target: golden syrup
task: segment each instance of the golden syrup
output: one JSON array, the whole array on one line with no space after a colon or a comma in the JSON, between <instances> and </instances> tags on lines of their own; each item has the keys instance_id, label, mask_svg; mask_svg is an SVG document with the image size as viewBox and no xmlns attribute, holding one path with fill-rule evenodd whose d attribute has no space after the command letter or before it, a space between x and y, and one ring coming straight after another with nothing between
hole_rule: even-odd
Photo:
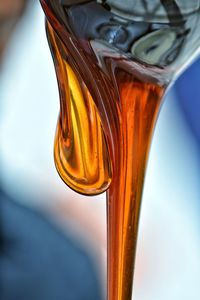
<instances>
[{"instance_id":1,"label":"golden syrup","mask_svg":"<svg viewBox=\"0 0 200 300\"><path fill-rule=\"evenodd\" d=\"M40 0L47 18L47 34L55 66L60 94L60 101L61 107L55 141L55 161L59 174L66 184L76 191L83 194L92 195L107 191L108 265L108 275L107 300L130 300L132 295L132 287L139 218L143 186L149 150L153 131L165 89L176 71L180 69L195 49L199 14L185 19L175 1L170 1L170 11L166 2L162 0L163 10L167 11L164 21L160 20L155 23L147 18L147 22L131 20L129 13L111 8L107 3L111 5L114 1L98 1ZM117 1L118 9L121 4Z\"/></svg>"},{"instance_id":2,"label":"golden syrup","mask_svg":"<svg viewBox=\"0 0 200 300\"><path fill-rule=\"evenodd\" d=\"M107 59L107 67L113 62L115 66L114 74L115 84L118 89L116 96L112 104L116 106L112 113L117 112L111 120L115 120L115 124L110 124L115 133L111 136L104 134L104 124L108 121L109 115L104 116L98 110L93 99L80 74L72 66L66 46L61 41L48 22L47 27L57 73L61 100L61 110L55 140L55 161L58 171L65 182L76 191L85 194L91 195L107 190L108 234L108 300L131 299L134 263L139 217L143 184L149 148L153 130L160 106L165 87L156 83L148 82L132 70L132 74L120 66L124 61ZM105 107L109 106L110 97L104 95L103 101Z\"/></svg>"}]
</instances>

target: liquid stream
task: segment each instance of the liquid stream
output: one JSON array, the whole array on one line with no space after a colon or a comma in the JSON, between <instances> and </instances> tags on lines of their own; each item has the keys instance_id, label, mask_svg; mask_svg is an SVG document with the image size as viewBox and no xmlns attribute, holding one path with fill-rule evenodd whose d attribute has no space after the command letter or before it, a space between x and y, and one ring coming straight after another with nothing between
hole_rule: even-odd
<instances>
[{"instance_id":1,"label":"liquid stream","mask_svg":"<svg viewBox=\"0 0 200 300\"><path fill-rule=\"evenodd\" d=\"M60 94L60 114L57 127L55 142L55 161L58 172L65 183L77 192L88 195L93 195L107 191L108 245L108 300L130 300L132 295L132 288L134 265L142 192L149 150L153 131L165 89L174 75L184 64L187 45L186 41L190 36L194 50L196 41L193 37L195 30L194 25L199 20L199 16L188 21L183 18L179 10L175 4L176 20L168 15L168 23L148 22L141 21L133 22L113 13L105 7L94 1L76 1L72 3L68 1L51 1L41 1L47 18L46 26L48 39L55 65Z\"/></svg>"}]
</instances>

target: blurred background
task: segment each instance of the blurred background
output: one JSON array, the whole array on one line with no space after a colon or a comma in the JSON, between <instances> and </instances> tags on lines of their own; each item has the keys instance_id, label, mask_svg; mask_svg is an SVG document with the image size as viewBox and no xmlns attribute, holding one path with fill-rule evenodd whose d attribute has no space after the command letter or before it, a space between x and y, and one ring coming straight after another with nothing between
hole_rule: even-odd
<instances>
[{"instance_id":1,"label":"blurred background","mask_svg":"<svg viewBox=\"0 0 200 300\"><path fill-rule=\"evenodd\" d=\"M0 7L0 300L34 300L92 300L105 299L106 269L106 206L105 195L90 198L78 195L66 187L56 172L53 159L53 146L55 129L59 110L59 98L54 68L46 38L43 13L38 1L28 0L0 0ZM151 150L144 190L136 264L134 291L135 300L178 300L199 299L200 257L200 86L200 60L197 60L181 77L168 94L162 108L156 129Z\"/></svg>"}]
</instances>

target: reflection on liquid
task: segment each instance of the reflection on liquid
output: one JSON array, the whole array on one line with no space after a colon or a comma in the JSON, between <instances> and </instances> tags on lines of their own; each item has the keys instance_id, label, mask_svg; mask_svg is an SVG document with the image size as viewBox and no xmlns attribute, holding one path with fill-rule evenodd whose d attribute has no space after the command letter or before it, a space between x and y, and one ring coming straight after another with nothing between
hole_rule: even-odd
<instances>
[{"instance_id":1,"label":"reflection on liquid","mask_svg":"<svg viewBox=\"0 0 200 300\"><path fill-rule=\"evenodd\" d=\"M133 1L123 1L123 5L120 1L102 1L102 5L93 1L75 1L75 2L62 0L70 27L75 36L82 39L100 43L104 46L112 48L114 51L118 50L121 55L125 55L146 64L156 66L161 68L169 66L172 72L182 67L185 62L193 53L197 47L199 40L198 28L200 15L198 11L191 15L182 15L182 11L178 6L175 1L163 1L157 6L151 9L151 13L147 11L140 20L127 18L126 11ZM153 18L149 21L150 16L160 15L160 9L162 12L162 16L159 21L155 22ZM113 6L115 12L113 13Z\"/></svg>"},{"instance_id":2,"label":"reflection on liquid","mask_svg":"<svg viewBox=\"0 0 200 300\"><path fill-rule=\"evenodd\" d=\"M59 0L41 0L48 20L47 25L48 37L55 63L61 99L61 111L57 131L55 146L55 159L57 168L64 181L77 191L91 195L107 190L108 234L108 300L131 299L134 262L141 200L145 171L152 134L164 92L171 79L181 70L197 49L199 45L199 12L186 11L173 0L160 1L159 6L154 7L155 13L146 7L145 14L139 15L132 14L132 9L145 9L144 1L71 1L63 0L61 6Z\"/></svg>"}]
</instances>

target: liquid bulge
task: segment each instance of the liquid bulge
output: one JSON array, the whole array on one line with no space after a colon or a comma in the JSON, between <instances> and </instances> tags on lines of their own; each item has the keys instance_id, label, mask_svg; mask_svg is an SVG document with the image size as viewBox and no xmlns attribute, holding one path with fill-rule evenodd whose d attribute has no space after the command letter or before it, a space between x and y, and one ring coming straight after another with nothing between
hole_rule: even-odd
<instances>
[{"instance_id":1,"label":"liquid bulge","mask_svg":"<svg viewBox=\"0 0 200 300\"><path fill-rule=\"evenodd\" d=\"M112 175L111 165L109 157L108 148L105 139L104 131L103 131L100 118L91 95L82 78L76 73L70 65L68 51L58 36L49 23L46 26L48 39L54 59L58 81L60 96L60 114L56 132L54 151L55 161L56 167L61 177L68 186L77 192L88 195L92 195L104 192L110 184Z\"/></svg>"}]
</instances>

